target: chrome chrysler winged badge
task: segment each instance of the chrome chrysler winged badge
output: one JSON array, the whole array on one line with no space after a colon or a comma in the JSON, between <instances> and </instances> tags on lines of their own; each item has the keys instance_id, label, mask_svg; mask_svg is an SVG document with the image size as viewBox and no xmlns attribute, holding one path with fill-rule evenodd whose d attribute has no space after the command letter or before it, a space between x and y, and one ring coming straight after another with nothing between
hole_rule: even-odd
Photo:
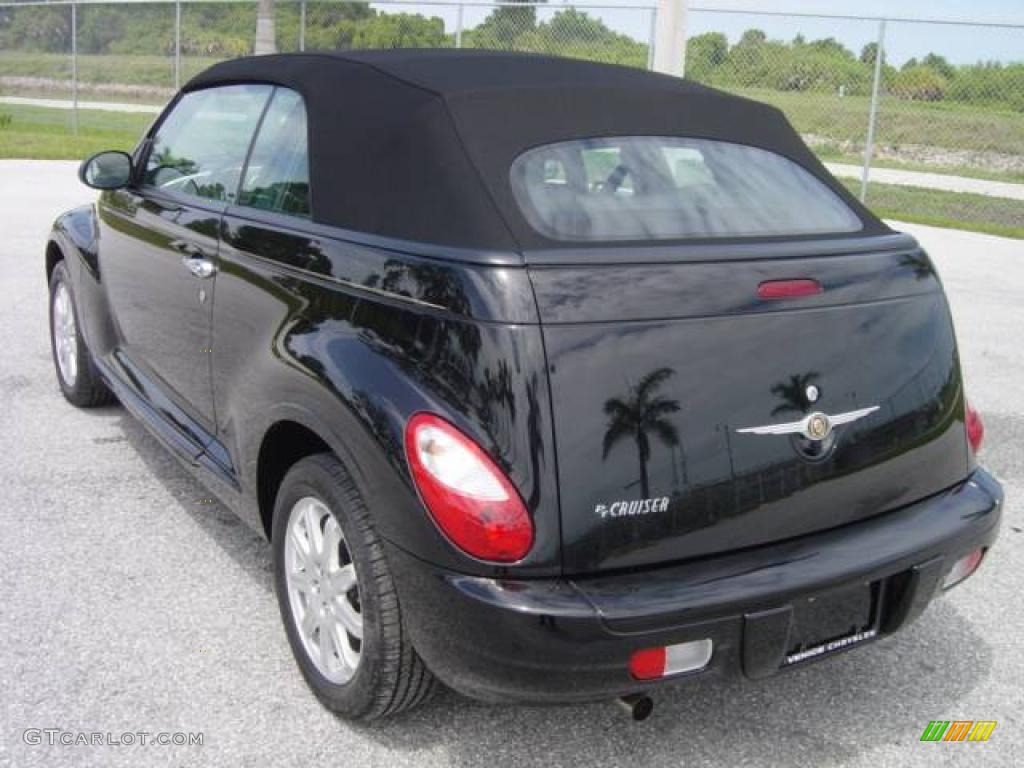
<instances>
[{"instance_id":1,"label":"chrome chrysler winged badge","mask_svg":"<svg viewBox=\"0 0 1024 768\"><path fill-rule=\"evenodd\" d=\"M876 405L865 408L843 413L831 415L820 412L812 412L799 421L759 426L735 430L739 433L763 435L778 435L799 434L810 440L818 442L825 440L832 432L834 427L854 422L869 415L881 407Z\"/></svg>"}]
</instances>

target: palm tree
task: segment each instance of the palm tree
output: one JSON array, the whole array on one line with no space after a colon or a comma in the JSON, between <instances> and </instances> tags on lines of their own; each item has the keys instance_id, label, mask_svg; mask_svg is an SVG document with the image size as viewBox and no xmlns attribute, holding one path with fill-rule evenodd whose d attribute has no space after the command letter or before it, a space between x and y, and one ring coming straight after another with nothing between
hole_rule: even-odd
<instances>
[{"instance_id":1,"label":"palm tree","mask_svg":"<svg viewBox=\"0 0 1024 768\"><path fill-rule=\"evenodd\" d=\"M662 367L645 375L636 386L631 388L625 399L613 398L606 400L603 409L608 418L608 426L603 439L603 460L607 457L612 448L619 442L629 437L635 441L638 453L640 472L641 498L649 498L647 466L651 454L650 435L654 435L664 444L671 447L679 444L679 437L675 426L664 417L681 409L678 401L655 395L655 391L676 373L673 368Z\"/></svg>"},{"instance_id":2,"label":"palm tree","mask_svg":"<svg viewBox=\"0 0 1024 768\"><path fill-rule=\"evenodd\" d=\"M259 0L257 12L256 34L254 45L254 55L272 54L276 52L275 11L275 0Z\"/></svg>"},{"instance_id":3,"label":"palm tree","mask_svg":"<svg viewBox=\"0 0 1024 768\"><path fill-rule=\"evenodd\" d=\"M771 386L771 392L783 401L771 411L773 416L791 411L798 413L804 413L810 404L807 394L808 387L816 381L820 376L819 372L811 371L807 373L791 375L787 381L780 382Z\"/></svg>"}]
</instances>

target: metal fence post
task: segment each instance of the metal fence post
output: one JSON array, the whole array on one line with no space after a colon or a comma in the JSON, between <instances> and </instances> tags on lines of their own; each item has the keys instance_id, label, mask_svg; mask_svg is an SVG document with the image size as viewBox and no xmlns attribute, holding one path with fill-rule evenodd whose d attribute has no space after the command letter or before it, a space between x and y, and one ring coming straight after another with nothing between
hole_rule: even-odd
<instances>
[{"instance_id":1,"label":"metal fence post","mask_svg":"<svg viewBox=\"0 0 1024 768\"><path fill-rule=\"evenodd\" d=\"M865 201L869 182L870 168L874 147L874 142L882 68L882 64L884 56L884 44L886 24L886 20L882 19L879 23L879 29L875 55L874 74L870 107L868 128L864 153L860 193L861 202Z\"/></svg>"},{"instance_id":2,"label":"metal fence post","mask_svg":"<svg viewBox=\"0 0 1024 768\"><path fill-rule=\"evenodd\" d=\"M175 2L175 21L174 66L175 90L180 89L181 83L181 5L180 0Z\"/></svg>"},{"instance_id":3,"label":"metal fence post","mask_svg":"<svg viewBox=\"0 0 1024 768\"><path fill-rule=\"evenodd\" d=\"M460 3L457 8L455 39L455 48L462 48L462 41L464 22L464 6Z\"/></svg>"},{"instance_id":4,"label":"metal fence post","mask_svg":"<svg viewBox=\"0 0 1024 768\"><path fill-rule=\"evenodd\" d=\"M307 17L307 5L306 0L301 0L300 7L299 47L299 51L305 51L305 40Z\"/></svg>"},{"instance_id":5,"label":"metal fence post","mask_svg":"<svg viewBox=\"0 0 1024 768\"><path fill-rule=\"evenodd\" d=\"M648 43L648 49L647 70L653 70L654 66L656 43L657 31L658 11L657 7L650 8L650 23Z\"/></svg>"},{"instance_id":6,"label":"metal fence post","mask_svg":"<svg viewBox=\"0 0 1024 768\"><path fill-rule=\"evenodd\" d=\"M71 117L72 131L74 135L78 135L78 67L77 44L77 2L71 3L71 58L72 92L72 112Z\"/></svg>"}]
</instances>

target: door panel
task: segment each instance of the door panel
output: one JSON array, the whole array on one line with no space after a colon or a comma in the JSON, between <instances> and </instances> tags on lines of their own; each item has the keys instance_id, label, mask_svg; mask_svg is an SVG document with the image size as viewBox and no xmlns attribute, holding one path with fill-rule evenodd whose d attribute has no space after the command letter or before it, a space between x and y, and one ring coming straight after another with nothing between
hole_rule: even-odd
<instances>
[{"instance_id":1,"label":"door panel","mask_svg":"<svg viewBox=\"0 0 1024 768\"><path fill-rule=\"evenodd\" d=\"M185 411L211 430L214 422L210 372L210 327L215 275L205 278L195 276L185 263L190 259L206 257L212 263L216 256L220 211L187 206L170 200L124 192L100 209L102 236L101 259L108 295L118 326L123 353Z\"/></svg>"},{"instance_id":2,"label":"door panel","mask_svg":"<svg viewBox=\"0 0 1024 768\"><path fill-rule=\"evenodd\" d=\"M212 441L216 423L211 380L211 324L219 230L222 212L236 197L245 157L274 87L265 85L237 85L187 92L166 113L147 140L148 148L136 173L136 186L103 197L100 204L100 263L119 339L118 356L134 369L205 430L204 445ZM137 388L145 396L146 386Z\"/></svg>"}]
</instances>

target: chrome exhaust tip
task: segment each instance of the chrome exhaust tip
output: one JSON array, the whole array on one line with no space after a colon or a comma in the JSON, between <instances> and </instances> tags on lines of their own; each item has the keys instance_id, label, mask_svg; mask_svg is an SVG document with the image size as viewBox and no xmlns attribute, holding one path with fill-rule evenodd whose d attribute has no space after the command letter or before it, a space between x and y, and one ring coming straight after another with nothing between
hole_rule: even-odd
<instances>
[{"instance_id":1,"label":"chrome exhaust tip","mask_svg":"<svg viewBox=\"0 0 1024 768\"><path fill-rule=\"evenodd\" d=\"M652 714L654 705L652 699L645 694L636 693L638 694L631 694L621 697L617 700L620 706L624 708L635 722L641 722L645 720Z\"/></svg>"}]
</instances>

